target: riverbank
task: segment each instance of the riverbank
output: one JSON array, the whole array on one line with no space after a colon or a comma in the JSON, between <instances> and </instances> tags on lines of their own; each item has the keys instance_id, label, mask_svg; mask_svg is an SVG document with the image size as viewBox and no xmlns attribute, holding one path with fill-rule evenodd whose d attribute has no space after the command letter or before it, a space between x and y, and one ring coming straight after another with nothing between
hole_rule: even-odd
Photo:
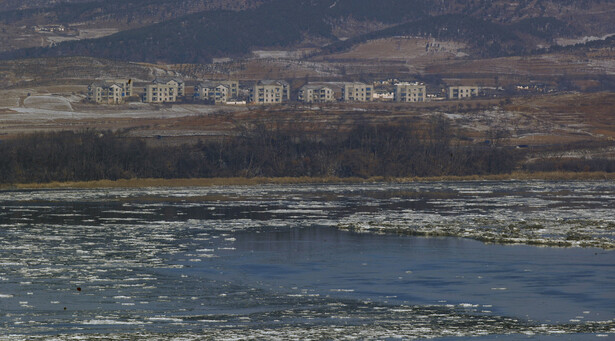
<instances>
[{"instance_id":1,"label":"riverbank","mask_svg":"<svg viewBox=\"0 0 615 341\"><path fill-rule=\"evenodd\" d=\"M343 178L335 177L279 177L275 178L265 177L257 177L247 178L243 177L227 178L164 179L135 179L103 180L76 182L60 182L13 184L0 184L0 190L23 189L39 189L82 188L86 189L93 188L135 188L158 187L193 187L259 185L264 184L282 184L357 183L389 182L394 183L412 182L465 181L496 181L519 180L573 181L582 180L615 180L615 173L595 172L539 172L535 173L521 172L515 172L508 174L484 175L452 176L395 178L381 177L360 178L356 177Z\"/></svg>"}]
</instances>

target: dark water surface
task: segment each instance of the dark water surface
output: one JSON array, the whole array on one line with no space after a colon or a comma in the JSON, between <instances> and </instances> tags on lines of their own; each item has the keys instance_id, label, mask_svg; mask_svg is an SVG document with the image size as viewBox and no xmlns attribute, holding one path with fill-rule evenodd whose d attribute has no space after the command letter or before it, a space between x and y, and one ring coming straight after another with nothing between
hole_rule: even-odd
<instances>
[{"instance_id":1,"label":"dark water surface","mask_svg":"<svg viewBox=\"0 0 615 341\"><path fill-rule=\"evenodd\" d=\"M342 339L443 339L562 340L614 339L615 328L615 251L602 248L561 248L489 244L465 238L439 237L430 238L389 234L357 233L338 229L340 223L374 222L403 225L464 226L487 221L506 227L515 222L542 224L541 238L563 234L558 228L583 228L582 232L610 242L613 234L615 187L613 183L478 182L474 183L448 183L294 186L267 186L190 189L11 191L0 194L0 339L131 339Z\"/></svg>"}]
</instances>

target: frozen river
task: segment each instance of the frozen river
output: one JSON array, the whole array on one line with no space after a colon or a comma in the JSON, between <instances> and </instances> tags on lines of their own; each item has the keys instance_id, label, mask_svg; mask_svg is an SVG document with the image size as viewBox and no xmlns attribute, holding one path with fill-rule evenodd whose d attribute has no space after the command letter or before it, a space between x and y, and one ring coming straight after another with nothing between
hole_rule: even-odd
<instances>
[{"instance_id":1,"label":"frozen river","mask_svg":"<svg viewBox=\"0 0 615 341\"><path fill-rule=\"evenodd\" d=\"M186 339L387 339L492 340L594 340L615 338L615 182L525 182L509 181L388 184L276 185L197 188L0 191L0 340L39 339Z\"/></svg>"}]
</instances>

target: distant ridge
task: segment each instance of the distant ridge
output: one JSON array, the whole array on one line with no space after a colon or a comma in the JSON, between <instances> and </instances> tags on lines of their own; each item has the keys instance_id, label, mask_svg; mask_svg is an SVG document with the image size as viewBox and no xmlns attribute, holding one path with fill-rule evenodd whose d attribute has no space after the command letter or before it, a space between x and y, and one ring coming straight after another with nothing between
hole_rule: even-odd
<instances>
[{"instance_id":1,"label":"distant ridge","mask_svg":"<svg viewBox=\"0 0 615 341\"><path fill-rule=\"evenodd\" d=\"M59 21L84 20L101 20L104 15L126 21L129 13L146 12L129 20L152 20L158 17L162 22L120 32L103 38L59 43L53 47L20 49L3 53L0 57L4 59L68 56L93 56L113 59L149 62L206 63L216 57L243 56L258 48L289 48L317 40L326 53L340 51L367 40L398 35L411 35L466 42L475 56L488 57L529 54L540 46L552 46L556 38L580 36L587 33L584 23L570 24L576 20L588 20L589 8L615 8L615 4L596 0L571 1L567 0L520 0L515 8L506 1L416 0L334 0L213 1L207 2L207 6L222 8L235 6L235 10L215 9L188 14L166 20L164 9L171 8L166 15L173 17L205 6L205 0L152 0L145 3L141 0L121 1L124 13L114 12L100 3L60 4L49 10ZM351 21L381 24L368 32L358 32L342 42L334 33L340 25L350 26ZM0 13L0 21L24 21L40 8L21 11ZM592 28L604 32L615 31L615 24L596 15Z\"/></svg>"}]
</instances>

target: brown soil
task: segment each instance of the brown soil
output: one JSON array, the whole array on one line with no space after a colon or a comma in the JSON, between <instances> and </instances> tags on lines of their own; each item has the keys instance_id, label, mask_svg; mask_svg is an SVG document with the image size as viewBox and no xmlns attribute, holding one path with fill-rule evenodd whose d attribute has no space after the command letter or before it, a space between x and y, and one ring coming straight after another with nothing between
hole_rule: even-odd
<instances>
[{"instance_id":1,"label":"brown soil","mask_svg":"<svg viewBox=\"0 0 615 341\"><path fill-rule=\"evenodd\" d=\"M572 94L539 96L529 99L521 99L515 100L513 104L505 108L511 110L523 112L531 114L540 119L548 121L561 126L574 127L576 126L585 128L586 130L595 134L605 135L606 137L615 138L615 93L595 93L591 94L583 93Z\"/></svg>"},{"instance_id":2,"label":"brown soil","mask_svg":"<svg viewBox=\"0 0 615 341\"><path fill-rule=\"evenodd\" d=\"M362 183L387 182L406 183L410 182L455 181L492 181L515 180L564 180L568 181L583 180L615 180L615 173L591 172L543 172L537 173L515 172L510 174L487 175L426 177L404 178L385 178L381 177L365 178L338 178L334 177L324 178L304 177L294 178L290 177L270 178L205 178L183 179L138 179L104 180L81 182L59 182L5 185L0 186L0 190L13 189L37 189L60 188L131 188L154 187L198 187L221 186L242 186L262 184L297 184L312 183L316 184L333 183Z\"/></svg>"},{"instance_id":3,"label":"brown soil","mask_svg":"<svg viewBox=\"0 0 615 341\"><path fill-rule=\"evenodd\" d=\"M327 56L327 59L334 60L357 60L362 59L384 61L394 60L403 61L408 61L418 59L423 59L422 62L438 60L444 60L454 58L460 54L461 50L465 48L465 44L446 41L436 41L432 39L418 38L410 38L394 37L374 40L358 45L347 52L334 54Z\"/></svg>"}]
</instances>

